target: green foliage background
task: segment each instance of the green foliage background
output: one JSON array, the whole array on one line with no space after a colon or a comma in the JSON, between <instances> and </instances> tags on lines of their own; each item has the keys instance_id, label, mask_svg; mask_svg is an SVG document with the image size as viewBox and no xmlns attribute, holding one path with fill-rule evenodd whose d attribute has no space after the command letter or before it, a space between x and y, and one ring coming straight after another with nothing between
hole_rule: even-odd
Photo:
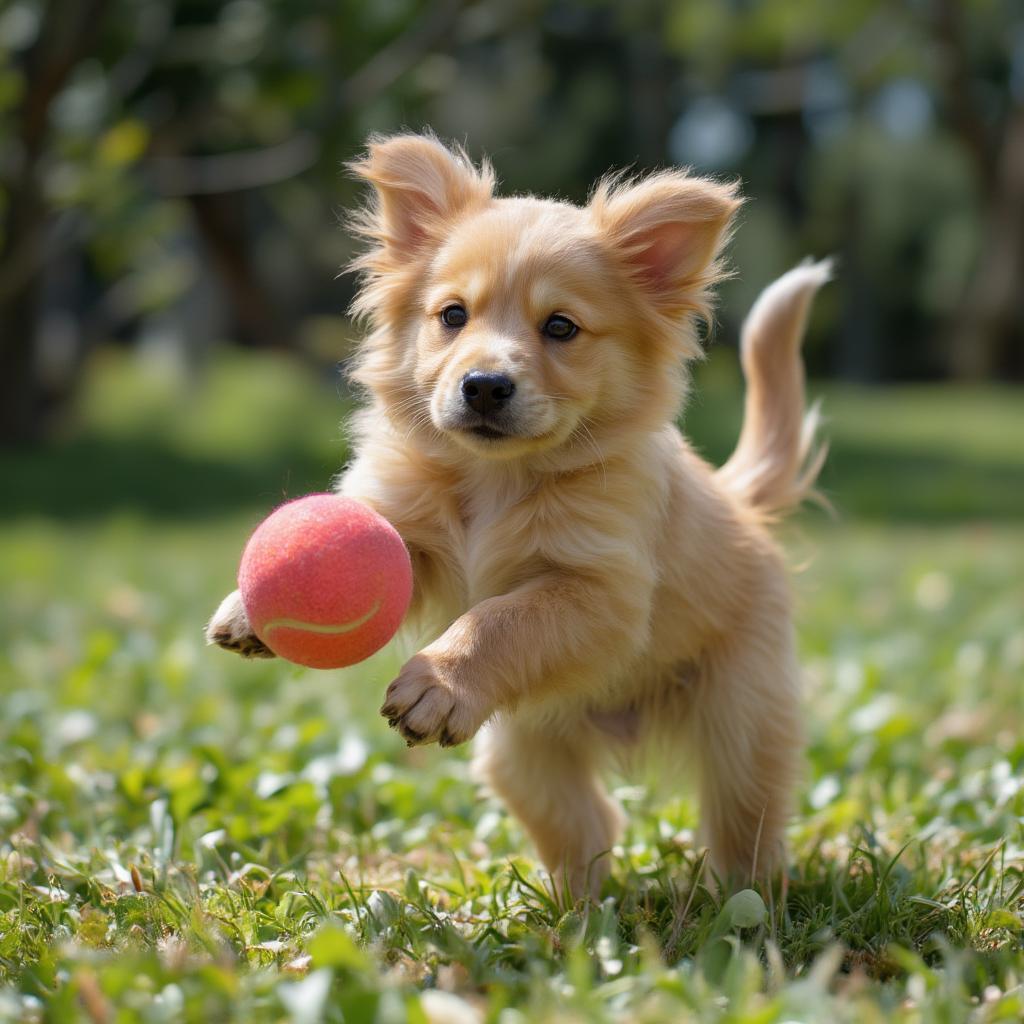
<instances>
[{"instance_id":1,"label":"green foliage background","mask_svg":"<svg viewBox=\"0 0 1024 1024\"><path fill-rule=\"evenodd\" d=\"M761 286L806 254L838 255L843 270L822 309L808 349L813 371L855 380L1019 378L1024 371L1020 280L1024 273L1024 17L1014 0L858 0L832 4L698 0L380 0L80 0L6 0L0 12L0 439L22 441L57 428L92 352L112 342L172 346L196 365L222 341L296 350L319 362L343 356L344 310L353 285L333 278L352 253L337 216L358 199L342 169L372 133L429 127L493 161L507 191L534 190L579 201L608 168L689 164L699 171L741 178L749 201L733 250L740 274L724 295L725 322L732 327Z\"/></svg>"}]
</instances>

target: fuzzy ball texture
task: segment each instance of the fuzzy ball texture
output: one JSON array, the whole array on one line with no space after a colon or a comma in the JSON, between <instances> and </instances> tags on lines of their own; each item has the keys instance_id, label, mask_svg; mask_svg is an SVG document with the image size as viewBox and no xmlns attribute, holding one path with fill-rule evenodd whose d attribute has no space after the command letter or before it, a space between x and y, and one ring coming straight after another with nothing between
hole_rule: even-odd
<instances>
[{"instance_id":1,"label":"fuzzy ball texture","mask_svg":"<svg viewBox=\"0 0 1024 1024\"><path fill-rule=\"evenodd\" d=\"M277 656L312 668L336 668L355 664L377 651L395 634L406 613L412 594L412 573L409 555L397 531L382 517L358 501L331 494L314 494L283 504L257 527L243 551L238 578L242 599L254 632Z\"/></svg>"}]
</instances>

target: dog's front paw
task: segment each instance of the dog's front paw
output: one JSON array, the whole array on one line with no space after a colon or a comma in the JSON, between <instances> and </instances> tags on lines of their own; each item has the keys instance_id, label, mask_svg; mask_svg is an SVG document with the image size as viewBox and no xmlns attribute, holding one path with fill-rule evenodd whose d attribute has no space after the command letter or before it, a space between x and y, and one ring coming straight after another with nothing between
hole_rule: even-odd
<instances>
[{"instance_id":1,"label":"dog's front paw","mask_svg":"<svg viewBox=\"0 0 1024 1024\"><path fill-rule=\"evenodd\" d=\"M470 695L447 679L437 660L421 652L408 661L388 688L381 713L406 740L409 746L437 742L444 748L467 742L479 729L488 715Z\"/></svg>"},{"instance_id":2,"label":"dog's front paw","mask_svg":"<svg viewBox=\"0 0 1024 1024\"><path fill-rule=\"evenodd\" d=\"M206 627L206 638L208 644L216 645L240 655L245 658L271 658L276 656L255 634L249 622L239 591L237 590L223 600Z\"/></svg>"}]
</instances>

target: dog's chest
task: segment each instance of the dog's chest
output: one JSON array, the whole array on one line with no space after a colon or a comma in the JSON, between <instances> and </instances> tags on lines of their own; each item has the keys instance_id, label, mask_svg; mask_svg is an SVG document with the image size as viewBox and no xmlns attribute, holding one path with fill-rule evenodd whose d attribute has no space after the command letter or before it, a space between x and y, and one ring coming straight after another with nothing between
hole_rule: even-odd
<instances>
[{"instance_id":1,"label":"dog's chest","mask_svg":"<svg viewBox=\"0 0 1024 1024\"><path fill-rule=\"evenodd\" d=\"M499 595L527 579L536 570L544 518L539 513L537 495L528 488L507 488L480 489L465 495L461 505L461 534L456 540L455 549L465 583L467 605L471 606L486 598Z\"/></svg>"}]
</instances>

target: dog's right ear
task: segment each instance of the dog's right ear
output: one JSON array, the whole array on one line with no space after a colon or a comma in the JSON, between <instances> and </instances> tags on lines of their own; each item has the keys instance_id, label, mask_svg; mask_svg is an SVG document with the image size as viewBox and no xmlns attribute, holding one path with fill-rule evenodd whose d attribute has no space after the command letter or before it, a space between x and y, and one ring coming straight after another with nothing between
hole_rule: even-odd
<instances>
[{"instance_id":1,"label":"dog's right ear","mask_svg":"<svg viewBox=\"0 0 1024 1024\"><path fill-rule=\"evenodd\" d=\"M706 320L710 317L710 288L725 275L717 257L728 236L730 225L741 203L736 185L695 177L682 170L667 170L634 180L613 176L600 181L587 209L606 238L618 252L625 268L658 307L670 316L693 311Z\"/></svg>"},{"instance_id":2,"label":"dog's right ear","mask_svg":"<svg viewBox=\"0 0 1024 1024\"><path fill-rule=\"evenodd\" d=\"M493 171L486 162L478 170L462 149L450 150L432 136L409 134L370 138L365 157L347 165L353 173L371 183L377 200L364 214L357 226L361 233L374 239L387 249L408 254L443 236L452 219L470 207L482 205L492 197L494 185Z\"/></svg>"}]
</instances>

